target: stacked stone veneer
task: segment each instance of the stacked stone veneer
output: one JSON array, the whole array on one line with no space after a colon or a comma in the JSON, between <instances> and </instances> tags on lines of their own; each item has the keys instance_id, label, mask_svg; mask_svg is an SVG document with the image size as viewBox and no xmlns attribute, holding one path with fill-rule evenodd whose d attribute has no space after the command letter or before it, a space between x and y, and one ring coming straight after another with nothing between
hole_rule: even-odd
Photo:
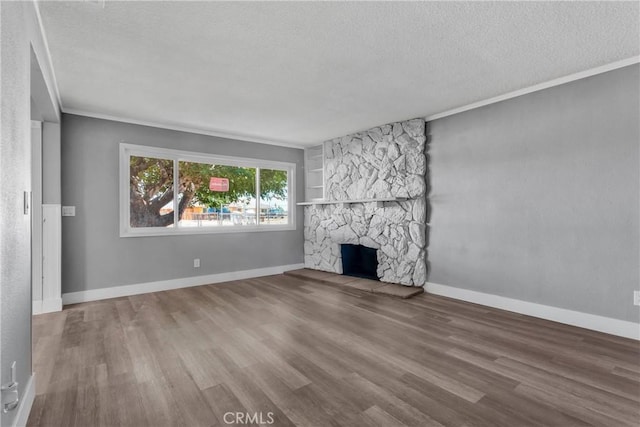
<instances>
[{"instance_id":1,"label":"stacked stone veneer","mask_svg":"<svg viewBox=\"0 0 640 427\"><path fill-rule=\"evenodd\" d=\"M412 286L423 286L426 280L426 189L425 122L420 119L385 125L363 132L324 142L324 155L325 197L331 201L402 197L408 200L397 202L386 202L379 208L376 203L365 203L316 205L305 207L304 222L305 249L305 267L338 273L342 274L342 262L339 245L345 243L358 244L377 249L378 267L378 276L382 281Z\"/></svg>"}]
</instances>

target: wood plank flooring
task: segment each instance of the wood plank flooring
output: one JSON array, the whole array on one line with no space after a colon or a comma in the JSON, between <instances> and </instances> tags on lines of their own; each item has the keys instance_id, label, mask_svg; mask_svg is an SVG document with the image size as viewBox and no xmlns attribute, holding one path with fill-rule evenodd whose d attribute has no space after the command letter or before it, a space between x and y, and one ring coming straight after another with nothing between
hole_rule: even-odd
<instances>
[{"instance_id":1,"label":"wood plank flooring","mask_svg":"<svg viewBox=\"0 0 640 427\"><path fill-rule=\"evenodd\" d=\"M409 300L394 299L331 284L322 284L280 275L68 306L63 312L34 317L34 368L37 379L36 396L28 426L223 426L237 420L234 413L249 414L251 423L234 425L265 425L272 420L274 426L638 426L640 419L640 350L638 342L424 293Z\"/></svg>"}]
</instances>

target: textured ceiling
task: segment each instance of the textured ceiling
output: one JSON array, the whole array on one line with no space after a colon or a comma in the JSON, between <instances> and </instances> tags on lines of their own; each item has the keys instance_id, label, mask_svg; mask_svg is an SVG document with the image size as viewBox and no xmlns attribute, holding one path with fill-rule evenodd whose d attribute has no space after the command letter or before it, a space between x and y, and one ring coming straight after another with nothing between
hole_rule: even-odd
<instances>
[{"instance_id":1,"label":"textured ceiling","mask_svg":"<svg viewBox=\"0 0 640 427\"><path fill-rule=\"evenodd\" d=\"M426 116L639 54L639 2L361 2L347 3L325 2L175 2L107 2L104 8L97 2L41 2L40 9L64 109L131 119L305 145L393 121Z\"/></svg>"}]
</instances>

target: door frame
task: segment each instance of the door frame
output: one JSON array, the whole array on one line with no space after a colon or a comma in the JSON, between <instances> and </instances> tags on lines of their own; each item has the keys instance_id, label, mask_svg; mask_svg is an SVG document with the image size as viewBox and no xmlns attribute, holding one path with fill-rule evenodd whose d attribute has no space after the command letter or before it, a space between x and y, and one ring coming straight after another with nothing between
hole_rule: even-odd
<instances>
[{"instance_id":1,"label":"door frame","mask_svg":"<svg viewBox=\"0 0 640 427\"><path fill-rule=\"evenodd\" d=\"M42 159L42 145L43 141L42 122L34 120L31 121L31 134L30 138L31 142L31 281L32 303L32 314L42 313L43 309L43 226L42 201L43 184L42 181L43 170Z\"/></svg>"}]
</instances>

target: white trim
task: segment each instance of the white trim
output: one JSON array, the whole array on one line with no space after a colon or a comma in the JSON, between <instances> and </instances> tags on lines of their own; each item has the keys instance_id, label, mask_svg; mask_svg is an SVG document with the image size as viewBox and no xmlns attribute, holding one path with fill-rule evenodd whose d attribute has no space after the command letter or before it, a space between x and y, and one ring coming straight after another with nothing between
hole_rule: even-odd
<instances>
[{"instance_id":1,"label":"white trim","mask_svg":"<svg viewBox=\"0 0 640 427\"><path fill-rule=\"evenodd\" d=\"M46 299L42 301L42 311L43 315L45 313L58 312L62 310L62 298L60 297L56 298Z\"/></svg>"},{"instance_id":2,"label":"white trim","mask_svg":"<svg viewBox=\"0 0 640 427\"><path fill-rule=\"evenodd\" d=\"M215 234L249 233L262 232L287 231L292 231L296 229L296 224L291 224L287 225L281 224L263 224L259 226L241 225L236 226L208 227L193 227L171 228L131 228L126 232L121 232L120 237L125 238L150 237L169 236L179 236Z\"/></svg>"},{"instance_id":3,"label":"white trim","mask_svg":"<svg viewBox=\"0 0 640 427\"><path fill-rule=\"evenodd\" d=\"M485 293L433 283L425 283L425 291L432 294L444 296L460 300L527 315L566 324L632 339L640 340L640 324L632 322L555 307Z\"/></svg>"},{"instance_id":4,"label":"white trim","mask_svg":"<svg viewBox=\"0 0 640 427\"><path fill-rule=\"evenodd\" d=\"M628 58L544 82L531 86L486 99L431 115L425 117L425 121L431 121L506 100L588 77L632 65L640 62L640 55ZM54 75L54 82L55 90L58 95L61 111L64 113L145 126L184 132L232 139L278 146L301 149L309 148L310 144L298 144L277 140L268 139L242 134L211 129L209 130L167 124L144 120L140 120L70 108L64 108L60 100ZM316 142L310 145L317 145Z\"/></svg>"},{"instance_id":5,"label":"white trim","mask_svg":"<svg viewBox=\"0 0 640 427\"><path fill-rule=\"evenodd\" d=\"M61 204L42 204L42 211L43 224L42 237L43 248L42 253L43 258L42 263L42 302L41 313L46 313L61 310L61 253L62 247L61 240L62 236L61 217Z\"/></svg>"},{"instance_id":6,"label":"white trim","mask_svg":"<svg viewBox=\"0 0 640 427\"><path fill-rule=\"evenodd\" d=\"M32 297L43 299L43 236L44 218L42 194L43 194L43 143L42 122L32 120L30 141L31 145L31 154L30 159L31 171L30 175L31 181L31 191L32 195L31 206L31 283Z\"/></svg>"},{"instance_id":7,"label":"white trim","mask_svg":"<svg viewBox=\"0 0 640 427\"><path fill-rule=\"evenodd\" d=\"M35 315L43 314L47 313L58 312L62 310L62 298L51 298L53 299L41 300L34 300L32 303L32 314Z\"/></svg>"},{"instance_id":8,"label":"white trim","mask_svg":"<svg viewBox=\"0 0 640 427\"><path fill-rule=\"evenodd\" d=\"M53 89L59 108L56 112L58 116L58 121L62 120L61 119L61 114L63 109L61 100L61 96L59 90L49 46L48 39L44 28L40 10L38 0L33 0L34 7L37 20L44 47L46 58L48 62L49 67L51 74Z\"/></svg>"},{"instance_id":9,"label":"white trim","mask_svg":"<svg viewBox=\"0 0 640 427\"><path fill-rule=\"evenodd\" d=\"M256 227L260 227L261 205L260 200L261 198L259 193L261 189L260 184L260 174L261 168L256 166L256 174L255 181L256 195L255 200L256 198ZM288 210L290 212L295 210L295 204L294 206L289 199L289 203ZM288 218L289 226L293 223L290 218ZM289 175L292 173L290 171L287 178L289 183L290 179Z\"/></svg>"},{"instance_id":10,"label":"white trim","mask_svg":"<svg viewBox=\"0 0 640 427\"><path fill-rule=\"evenodd\" d=\"M246 232L281 231L293 230L297 229L296 216L296 171L297 165L294 163L219 155L213 154L131 144L122 142L119 148L119 191L120 237L168 236L177 235L210 234ZM258 221L255 225L211 227L180 227L176 221L178 208L178 200L175 196L178 188L178 180L174 180L174 223L178 227L168 228L161 227L135 228L130 226L130 156L151 157L174 161L174 175L178 171L177 166L179 161L183 161L212 164L221 164L242 167L256 168L257 173L261 168L282 170L287 172L287 202L288 224L262 224ZM259 219L259 180L256 178L256 218Z\"/></svg>"},{"instance_id":11,"label":"white trim","mask_svg":"<svg viewBox=\"0 0 640 427\"><path fill-rule=\"evenodd\" d=\"M297 264L285 265L238 271L160 281L150 282L91 290L67 293L62 295L62 300L64 305L93 301L126 296L184 288L251 278L272 275L281 274L286 271L304 268L304 263Z\"/></svg>"},{"instance_id":12,"label":"white trim","mask_svg":"<svg viewBox=\"0 0 640 427\"><path fill-rule=\"evenodd\" d=\"M425 117L425 121L431 121L449 116L474 109L531 93L556 86L585 78L635 64L640 62L640 56L636 56L601 66L568 75L545 82L483 100Z\"/></svg>"},{"instance_id":13,"label":"white trim","mask_svg":"<svg viewBox=\"0 0 640 427\"><path fill-rule=\"evenodd\" d=\"M232 132L213 129L203 129L157 122L146 120L141 120L99 113L96 113L83 110L62 107L62 113L71 114L93 118L151 127L176 131L218 137L249 142L300 149L304 149L304 145L278 140L263 138L255 136Z\"/></svg>"},{"instance_id":14,"label":"white trim","mask_svg":"<svg viewBox=\"0 0 640 427\"><path fill-rule=\"evenodd\" d=\"M42 313L42 309L43 303L42 305L42 300L33 300L32 303L32 315L37 315Z\"/></svg>"},{"instance_id":15,"label":"white trim","mask_svg":"<svg viewBox=\"0 0 640 427\"><path fill-rule=\"evenodd\" d=\"M32 373L25 387L24 392L21 398L21 402L14 419L13 427L24 427L26 426L35 397L35 383L36 379L35 377L36 373Z\"/></svg>"}]
</instances>

